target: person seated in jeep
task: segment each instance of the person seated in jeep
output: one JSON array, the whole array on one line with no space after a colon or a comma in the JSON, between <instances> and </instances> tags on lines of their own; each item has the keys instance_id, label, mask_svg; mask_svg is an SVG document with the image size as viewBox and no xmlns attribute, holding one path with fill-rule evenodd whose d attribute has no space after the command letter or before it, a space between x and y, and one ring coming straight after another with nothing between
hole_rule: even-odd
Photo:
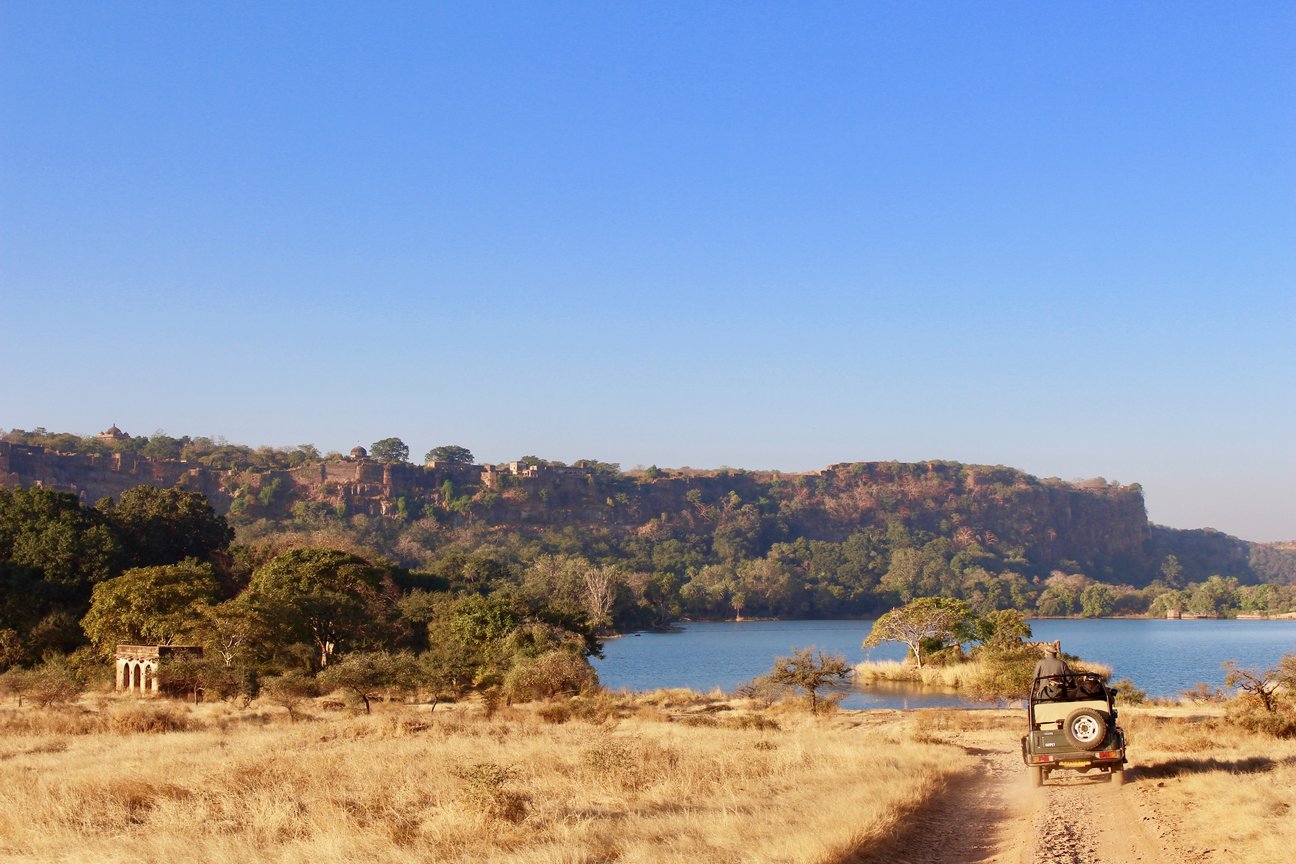
<instances>
[{"instance_id":1,"label":"person seated in jeep","mask_svg":"<svg viewBox=\"0 0 1296 864\"><path fill-rule=\"evenodd\" d=\"M1045 652L1045 656L1038 661L1033 671L1033 681L1037 681L1043 676L1068 675L1071 671L1067 663L1059 657L1059 649L1050 646Z\"/></svg>"}]
</instances>

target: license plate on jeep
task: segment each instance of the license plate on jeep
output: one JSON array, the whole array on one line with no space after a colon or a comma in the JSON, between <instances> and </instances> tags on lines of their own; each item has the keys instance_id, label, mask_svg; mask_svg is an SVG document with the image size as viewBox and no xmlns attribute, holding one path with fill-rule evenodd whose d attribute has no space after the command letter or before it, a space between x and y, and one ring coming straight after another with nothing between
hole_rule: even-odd
<instances>
[{"instance_id":1,"label":"license plate on jeep","mask_svg":"<svg viewBox=\"0 0 1296 864\"><path fill-rule=\"evenodd\" d=\"M1089 767L1091 763L1088 761L1061 761L1063 762L1054 763L1060 767L1069 768L1078 768Z\"/></svg>"}]
</instances>

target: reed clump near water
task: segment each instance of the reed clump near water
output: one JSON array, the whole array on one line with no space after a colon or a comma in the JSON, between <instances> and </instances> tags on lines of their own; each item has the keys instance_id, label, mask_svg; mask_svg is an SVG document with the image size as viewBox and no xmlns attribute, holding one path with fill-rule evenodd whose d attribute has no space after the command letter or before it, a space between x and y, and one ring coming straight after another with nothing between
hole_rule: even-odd
<instances>
[{"instance_id":1,"label":"reed clump near water","mask_svg":"<svg viewBox=\"0 0 1296 864\"><path fill-rule=\"evenodd\" d=\"M961 749L915 734L903 723L843 713L821 715L787 709L772 714L739 700L667 692L637 696L606 694L569 702L486 709L471 703L429 711L406 705L378 704L372 716L310 711L293 723L283 710L106 699L57 709L0 708L0 858L13 861L262 862L424 861L641 862L821 861L834 859L895 829L895 820L935 792L971 759Z\"/></svg>"},{"instance_id":2,"label":"reed clump near water","mask_svg":"<svg viewBox=\"0 0 1296 864\"><path fill-rule=\"evenodd\" d=\"M957 691L973 698L990 700L1024 698L1029 690L1034 665L1041 656L1038 651L1028 649L1013 651L988 651L939 663L932 663L919 667L911 660L897 661L866 661L853 666L856 685L881 682L911 684L933 689ZM1113 672L1110 666L1068 657L1068 663L1074 672L1093 672L1108 679Z\"/></svg>"}]
</instances>

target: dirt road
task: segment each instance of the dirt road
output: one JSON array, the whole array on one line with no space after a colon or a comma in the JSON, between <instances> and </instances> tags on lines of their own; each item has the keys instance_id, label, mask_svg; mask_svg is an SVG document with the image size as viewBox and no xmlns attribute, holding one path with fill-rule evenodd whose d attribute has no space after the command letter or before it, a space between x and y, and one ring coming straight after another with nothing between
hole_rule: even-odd
<instances>
[{"instance_id":1,"label":"dirt road","mask_svg":"<svg viewBox=\"0 0 1296 864\"><path fill-rule=\"evenodd\" d=\"M946 738L976 759L976 769L967 772L941 794L904 820L905 829L884 846L858 850L838 864L1103 864L1126 864L1189 860L1163 836L1158 817L1138 787L1137 766L1127 772L1127 783L1118 787L1106 773L1081 774L1062 770L1049 778L1041 789L1031 787L1014 737L1002 728L960 732Z\"/></svg>"}]
</instances>

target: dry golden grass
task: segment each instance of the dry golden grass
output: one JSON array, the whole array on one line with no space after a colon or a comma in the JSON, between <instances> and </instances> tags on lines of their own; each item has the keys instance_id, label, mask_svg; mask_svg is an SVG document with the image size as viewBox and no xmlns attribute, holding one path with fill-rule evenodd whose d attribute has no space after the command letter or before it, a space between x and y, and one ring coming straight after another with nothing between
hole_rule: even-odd
<instances>
[{"instance_id":1,"label":"dry golden grass","mask_svg":"<svg viewBox=\"0 0 1296 864\"><path fill-rule=\"evenodd\" d=\"M1122 709L1121 720L1128 735L1133 764L1132 776L1186 847L1212 850L1210 860L1220 862L1290 861L1292 848L1296 848L1296 739L1279 739L1246 731L1226 721L1223 706L1180 705Z\"/></svg>"},{"instance_id":2,"label":"dry golden grass","mask_svg":"<svg viewBox=\"0 0 1296 864\"><path fill-rule=\"evenodd\" d=\"M478 705L433 712L379 705L371 718L333 714L294 724L272 711L111 700L65 712L12 709L0 710L0 860L52 862L312 862L504 861L567 864L602 862L830 862L892 830L897 817L936 792L971 757L916 733L910 722L891 714L815 716L786 711L773 720L738 703L668 692L573 706L571 716L542 718L537 707L505 708L487 718ZM676 722L685 717L709 717L714 723Z\"/></svg>"}]
</instances>

